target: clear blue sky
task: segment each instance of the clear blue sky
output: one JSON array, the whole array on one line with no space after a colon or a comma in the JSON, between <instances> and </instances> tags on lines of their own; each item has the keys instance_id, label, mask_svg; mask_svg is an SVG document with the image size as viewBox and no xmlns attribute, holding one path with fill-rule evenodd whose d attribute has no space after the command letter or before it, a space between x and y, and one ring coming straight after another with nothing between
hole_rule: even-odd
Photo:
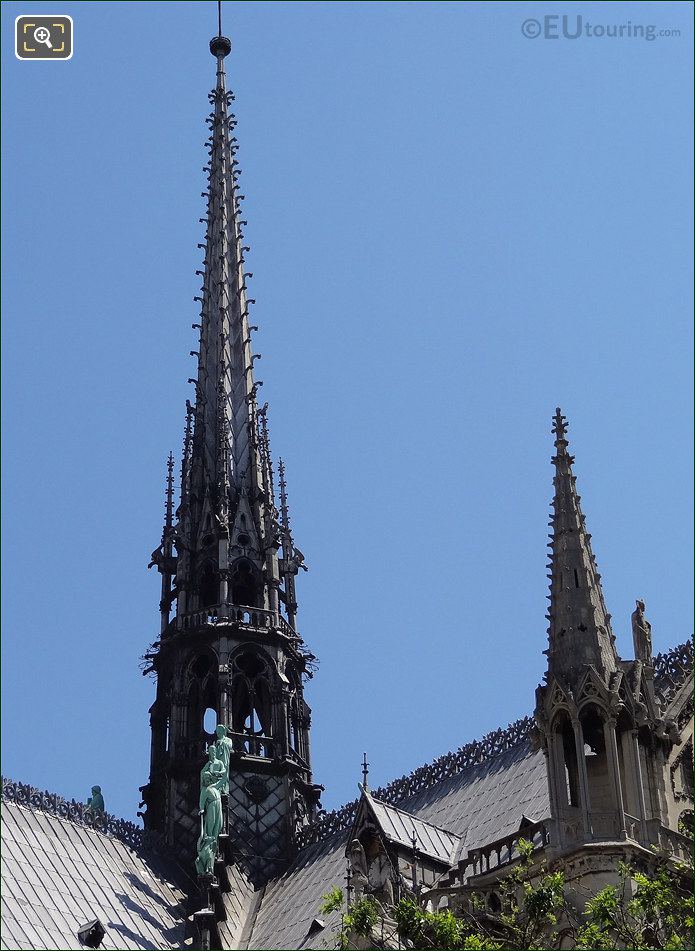
<instances>
[{"instance_id":1,"label":"clear blue sky","mask_svg":"<svg viewBox=\"0 0 695 951\"><path fill-rule=\"evenodd\" d=\"M622 656L631 656L629 616L637 596L645 599L658 651L691 635L691 111L692 6L685 3L241 3L226 4L225 26L235 45L227 66L235 90L264 397L270 400L272 449L286 458L295 535L312 570L300 578L300 629L322 664L308 690L316 780L325 784L328 809L354 797L366 748L375 786L532 711L546 646L546 537L551 485L551 414L558 403L568 416L580 490ZM4 553L3 772L13 777L82 800L100 782L110 811L132 818L148 774L150 682L138 670L139 655L158 634L158 576L145 568L161 532L166 454L179 453L196 318L207 101L215 70L207 45L216 23L213 3L2 3L4 139ZM12 51L12 24L18 13L72 14L76 52L69 63L19 62ZM522 21L567 12L601 24L639 23L682 33L668 38L526 39Z\"/></svg>"}]
</instances>

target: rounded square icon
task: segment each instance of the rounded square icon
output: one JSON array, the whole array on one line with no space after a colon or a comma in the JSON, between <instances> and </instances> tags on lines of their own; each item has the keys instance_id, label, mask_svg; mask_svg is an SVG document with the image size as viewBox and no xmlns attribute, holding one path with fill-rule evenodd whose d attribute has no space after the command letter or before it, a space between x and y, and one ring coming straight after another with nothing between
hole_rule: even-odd
<instances>
[{"instance_id":1,"label":"rounded square icon","mask_svg":"<svg viewBox=\"0 0 695 951\"><path fill-rule=\"evenodd\" d=\"M15 50L17 58L25 60L65 60L72 58L73 48L73 22L71 17L67 15L45 16L36 16L22 15L15 19Z\"/></svg>"}]
</instances>

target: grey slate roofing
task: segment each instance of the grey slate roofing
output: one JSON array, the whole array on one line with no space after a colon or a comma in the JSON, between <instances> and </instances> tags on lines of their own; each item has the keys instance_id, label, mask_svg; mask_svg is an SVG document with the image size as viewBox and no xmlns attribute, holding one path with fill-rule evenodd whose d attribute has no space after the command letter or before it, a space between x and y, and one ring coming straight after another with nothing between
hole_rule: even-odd
<instances>
[{"instance_id":1,"label":"grey slate roofing","mask_svg":"<svg viewBox=\"0 0 695 951\"><path fill-rule=\"evenodd\" d=\"M2 927L0 947L6 951L78 949L77 928L96 917L106 926L105 949L192 949L192 940L186 937L187 895L193 884L181 869L149 848L141 829L110 816L106 832L85 827L83 807L17 784L3 782L2 837ZM544 759L523 723L519 729L507 728L504 745L476 741L395 783L406 792L396 803L373 800L382 828L391 830L394 842L410 835L408 825L414 816L421 837L432 836L429 848L445 850L452 842L452 865L471 850L517 831L523 815L534 821L548 817L549 808ZM238 868L228 868L233 889L222 896L228 919L218 924L223 947L246 949L289 949L330 948L340 921L338 911L325 918L320 911L322 896L335 885L344 885L349 824L301 849L288 871L256 892ZM665 701L678 702L680 688L691 682L692 648L691 641L655 658L655 679ZM327 927L308 938L309 928L315 918L323 918ZM431 782L410 782L424 770Z\"/></svg>"},{"instance_id":2,"label":"grey slate roofing","mask_svg":"<svg viewBox=\"0 0 695 951\"><path fill-rule=\"evenodd\" d=\"M404 801L402 807L424 819L462 837L456 860L465 852L517 831L523 814L535 820L546 818L550 811L545 763L542 751L533 749L530 740L524 740L516 746L433 786Z\"/></svg>"},{"instance_id":3,"label":"grey slate roofing","mask_svg":"<svg viewBox=\"0 0 695 951\"><path fill-rule=\"evenodd\" d=\"M185 936L186 900L179 870L106 834L9 801L3 804L3 855L7 858L2 949L78 948L77 927L97 916L108 929L103 948L162 949L191 947ZM393 840L408 845L414 820L421 850L454 863L465 850L517 831L522 815L543 818L549 813L543 755L533 750L528 740L422 790L397 807L371 799L381 827ZM228 948L266 949L329 948L340 921L337 912L326 918L321 913L322 896L336 885L343 886L346 866L345 850L349 833L346 829L301 850L287 872L256 893L239 869L229 868L233 889L223 896L228 919L218 924L223 945ZM325 919L326 929L306 939L313 918Z\"/></svg>"},{"instance_id":4,"label":"grey slate roofing","mask_svg":"<svg viewBox=\"0 0 695 951\"><path fill-rule=\"evenodd\" d=\"M228 866L227 871L231 881L231 891L221 894L227 917L225 921L218 922L218 929L223 947L232 949L242 947L247 937L248 925L253 919L253 913L262 898L262 892L256 891L242 871L236 866Z\"/></svg>"},{"instance_id":5,"label":"grey slate roofing","mask_svg":"<svg viewBox=\"0 0 695 951\"><path fill-rule=\"evenodd\" d=\"M518 830L522 815L544 819L549 812L545 764L542 752L534 750L527 739L514 747L420 792L401 804L408 813L461 837L454 861L465 851L488 843ZM286 873L267 885L247 947L251 949L331 948L330 936L340 922L336 912L326 922L325 930L306 941L309 926L315 917L322 918L320 910L322 896L334 886L343 886L346 868L345 851L349 831L344 831L303 849Z\"/></svg>"},{"instance_id":6,"label":"grey slate roofing","mask_svg":"<svg viewBox=\"0 0 695 951\"><path fill-rule=\"evenodd\" d=\"M453 862L461 842L461 837L400 809L372 797L367 790L365 795L382 832L386 839L406 848L412 848L413 833L415 834L418 851L448 865Z\"/></svg>"},{"instance_id":7,"label":"grey slate roofing","mask_svg":"<svg viewBox=\"0 0 695 951\"><path fill-rule=\"evenodd\" d=\"M76 931L89 921L98 918L106 928L102 949L177 949L192 946L185 938L187 907L185 876L160 857L144 854L114 837L32 808L5 801L2 810L2 923L0 947L9 951L29 949L81 949Z\"/></svg>"}]
</instances>

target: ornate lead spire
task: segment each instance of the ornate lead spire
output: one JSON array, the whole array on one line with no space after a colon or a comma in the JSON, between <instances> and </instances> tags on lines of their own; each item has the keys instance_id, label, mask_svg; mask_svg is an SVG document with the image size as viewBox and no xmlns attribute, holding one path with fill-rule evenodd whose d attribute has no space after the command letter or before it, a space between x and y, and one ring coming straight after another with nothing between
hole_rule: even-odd
<instances>
[{"instance_id":1,"label":"ornate lead spire","mask_svg":"<svg viewBox=\"0 0 695 951\"><path fill-rule=\"evenodd\" d=\"M235 754L225 806L229 851L257 884L285 869L295 850L299 829L314 817L321 789L312 780L309 743L310 711L303 694L305 679L313 674L315 657L306 650L294 624L294 577L304 561L280 523L273 496L273 476L266 408L258 409L254 362L260 355L252 354L247 292L243 241L233 116L229 110L233 97L226 87L225 60L232 45L220 32L209 44L216 61L216 83L210 99L206 203L204 257L201 276L199 338L194 402L187 403L178 521L172 527L172 476L170 460L165 537L152 559L163 574L162 635L146 656L147 668L157 675L157 698L151 710L152 739L150 781L143 789L146 827L165 832L168 842L186 862L192 861L201 821L189 792L196 787L210 734L206 732L205 710L215 709L218 723L226 725ZM169 608L176 600L176 616L169 622ZM199 935L199 947L209 947L209 940ZM283 547L282 572L278 550Z\"/></svg>"},{"instance_id":2,"label":"ornate lead spire","mask_svg":"<svg viewBox=\"0 0 695 951\"><path fill-rule=\"evenodd\" d=\"M238 163L236 157L236 141L231 134L236 122L229 108L234 96L226 89L225 60L231 49L231 41L218 35L210 41L210 49L217 61L216 87L209 96L213 109L207 120L211 134L207 141L209 152L207 199L205 253L202 275L200 329L196 390L191 489L201 501L206 491L215 495L226 484L253 489L261 479L257 448L256 394L259 384L253 380L253 359L248 319L247 276L244 271L242 223L239 215L241 198L238 188Z\"/></svg>"},{"instance_id":3,"label":"ornate lead spire","mask_svg":"<svg viewBox=\"0 0 695 951\"><path fill-rule=\"evenodd\" d=\"M220 607L252 599L254 606L277 612L279 606L276 525L266 423L257 407L257 392L262 383L254 379L254 362L261 357L253 352L248 308L254 301L247 297L247 282L253 275L244 271L245 253L240 212L239 174L236 138L232 135L236 120L230 109L234 97L227 87L225 59L231 50L231 40L219 34L210 41L210 50L216 61L216 86L208 96L213 109L206 120L211 132L206 144L209 154L205 215L201 220L206 226L203 266L196 272L202 279L201 292L195 298L200 305L198 349L191 352L198 360L193 404L188 404L179 521L176 531L178 615L208 607ZM243 556L245 580L235 585L236 564Z\"/></svg>"},{"instance_id":4,"label":"ornate lead spire","mask_svg":"<svg viewBox=\"0 0 695 951\"><path fill-rule=\"evenodd\" d=\"M551 522L549 576L550 581L549 638L549 672L567 674L585 664L593 664L603 675L617 670L617 659L610 623L611 617L606 609L597 566L576 488L576 479L572 470L574 459L568 452L567 421L557 407L552 430L555 436L555 454L552 459L555 468L553 510Z\"/></svg>"}]
</instances>

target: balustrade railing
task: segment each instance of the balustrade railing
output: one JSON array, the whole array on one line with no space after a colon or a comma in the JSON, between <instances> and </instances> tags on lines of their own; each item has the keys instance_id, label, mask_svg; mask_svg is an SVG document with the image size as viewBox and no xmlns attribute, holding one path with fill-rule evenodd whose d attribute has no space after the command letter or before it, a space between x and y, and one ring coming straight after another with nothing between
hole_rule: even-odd
<instances>
[{"instance_id":1,"label":"balustrade railing","mask_svg":"<svg viewBox=\"0 0 695 951\"><path fill-rule=\"evenodd\" d=\"M278 615L278 627L283 634L290 639L300 641L301 639L297 632L289 624L282 615Z\"/></svg>"},{"instance_id":2,"label":"balustrade railing","mask_svg":"<svg viewBox=\"0 0 695 951\"><path fill-rule=\"evenodd\" d=\"M645 820L646 832L646 842L642 844L658 846L663 852L671 854L674 858L692 865L693 861L693 842L691 838L663 825L658 818L650 818ZM631 820L634 818L626 816Z\"/></svg>"},{"instance_id":3,"label":"balustrade railing","mask_svg":"<svg viewBox=\"0 0 695 951\"><path fill-rule=\"evenodd\" d=\"M590 826L593 840L616 840L620 837L621 829L616 813L601 813L592 811L589 815Z\"/></svg>"},{"instance_id":4,"label":"balustrade railing","mask_svg":"<svg viewBox=\"0 0 695 951\"><path fill-rule=\"evenodd\" d=\"M272 758L274 754L274 741L269 737L261 733L254 733L254 734L228 731L228 735L231 739L235 751L261 757Z\"/></svg>"},{"instance_id":5,"label":"balustrade railing","mask_svg":"<svg viewBox=\"0 0 695 951\"><path fill-rule=\"evenodd\" d=\"M482 847L470 850L463 862L459 864L457 875L462 877L481 875L505 865L512 863L522 855L519 846L520 839L531 843L535 851L544 848L548 843L550 839L548 828L545 821L540 821L529 825L522 830L499 839Z\"/></svg>"},{"instance_id":6,"label":"balustrade railing","mask_svg":"<svg viewBox=\"0 0 695 951\"><path fill-rule=\"evenodd\" d=\"M659 823L658 834L658 839L659 845L663 851L667 852L679 860L691 865L693 864L693 839L675 830L667 828ZM655 820L647 820L651 822Z\"/></svg>"},{"instance_id":7,"label":"balustrade railing","mask_svg":"<svg viewBox=\"0 0 695 951\"><path fill-rule=\"evenodd\" d=\"M238 623L257 628L264 628L281 627L281 621L287 624L277 613L263 608L241 605L226 604L210 606L198 611L187 613L177 617L177 626L179 630L188 630L198 626L213 625L219 623Z\"/></svg>"},{"instance_id":8,"label":"balustrade railing","mask_svg":"<svg viewBox=\"0 0 695 951\"><path fill-rule=\"evenodd\" d=\"M638 818L627 813L624 813L626 831L629 838L635 841L641 842L643 838L642 831L642 821Z\"/></svg>"}]
</instances>

